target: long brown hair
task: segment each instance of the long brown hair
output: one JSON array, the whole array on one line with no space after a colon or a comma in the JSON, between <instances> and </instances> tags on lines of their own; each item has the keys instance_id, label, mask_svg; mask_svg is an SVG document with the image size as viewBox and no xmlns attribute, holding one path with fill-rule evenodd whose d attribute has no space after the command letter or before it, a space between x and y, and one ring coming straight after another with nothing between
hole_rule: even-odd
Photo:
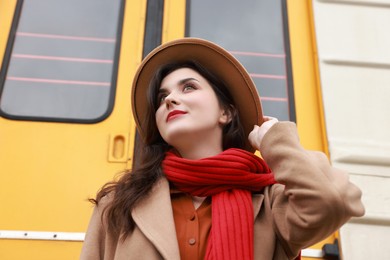
<instances>
[{"instance_id":1,"label":"long brown hair","mask_svg":"<svg viewBox=\"0 0 390 260\"><path fill-rule=\"evenodd\" d=\"M158 93L162 80L170 73L180 68L189 68L195 70L207 80L213 89L222 108L231 114L232 120L223 127L223 138L222 142L224 150L232 147L244 149L245 137L233 99L222 81L202 66L194 61L185 61L187 62L173 63L163 66L156 72L149 85L148 100L148 106L146 117L143 122L147 131L142 146L140 159L131 171L125 171L118 181L110 182L104 185L97 195L95 199L90 200L97 205L103 197L109 194L112 198L107 206L104 210L104 214L107 219L108 230L118 237L122 233L124 238L133 231L135 224L131 216L131 212L138 203L149 194L153 186L163 175L161 164L167 150L172 148L164 141L159 132L156 124L155 115L159 105L157 98Z\"/></svg>"}]
</instances>

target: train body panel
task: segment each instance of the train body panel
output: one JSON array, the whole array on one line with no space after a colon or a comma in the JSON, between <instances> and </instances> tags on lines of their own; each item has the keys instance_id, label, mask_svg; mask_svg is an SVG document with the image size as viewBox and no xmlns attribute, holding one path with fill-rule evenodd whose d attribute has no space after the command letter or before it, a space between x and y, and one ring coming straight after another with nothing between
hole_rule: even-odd
<instances>
[{"instance_id":1,"label":"train body panel","mask_svg":"<svg viewBox=\"0 0 390 260\"><path fill-rule=\"evenodd\" d=\"M43 6L32 0L0 0L0 56L3 60L0 81L0 212L0 259L77 259L93 206L87 199L93 197L103 184L117 177L120 172L131 167L138 154L136 147L137 137L131 111L130 97L132 77L143 56L159 44L181 37L202 37L222 45L240 60L249 71L259 91L265 114L296 122L303 146L307 149L325 151L335 165L352 171L352 178L362 186L367 179L358 164L367 169L374 164L385 184L390 174L386 156L377 156L366 164L359 162L359 156L353 159L359 163L345 163L337 157L348 137L337 124L343 119L337 113L342 110L346 117L351 111L342 107L340 100L331 95L346 83L334 78L346 75L353 76L362 67L377 67L376 73L388 69L387 62L374 55L378 62L363 59L358 65L327 58L329 53L339 56L338 48L348 48L344 44L332 45L332 37L342 37L343 29L352 27L353 22L345 22L338 35L331 34L337 23L325 23L331 9L338 14L347 13L352 20L355 13L367 13L369 7L384 15L389 4L381 3L366 6L364 1L249 0L245 2L214 0L160 1L156 0L118 1L104 12L104 1L86 1L82 4L51 0ZM362 240L352 236L357 228L348 224L343 238L336 232L323 241L302 252L303 259L325 259L324 245L336 247L350 259L356 259L352 247L356 242L362 248ZM380 216L378 205L373 208L374 222L388 223L387 216ZM333 74L335 65L340 70L340 62L354 71ZM378 154L388 149L389 139L382 148L369 146ZM57 24L55 12L66 17L64 24ZM104 96L103 108L94 109L94 100L102 101ZM376 74L378 85L384 86L386 79ZM78 28L75 17L78 13L79 24L85 24L89 29ZM387 199L390 195L381 189L380 198ZM88 11L91 16L84 20L81 10ZM377 131L376 144L385 133ZM360 30L355 28L355 41L359 40ZM371 53L375 51L371 43L370 48L361 50ZM101 17L112 21L112 26L107 25ZM384 232L376 228L376 234L384 236ZM354 98L345 102L354 105ZM361 74L366 83L369 77ZM358 251L369 258L369 253ZM50 104L52 109L42 109ZM373 188L366 188L367 192L372 192ZM371 187L376 183L370 179Z\"/></svg>"}]
</instances>

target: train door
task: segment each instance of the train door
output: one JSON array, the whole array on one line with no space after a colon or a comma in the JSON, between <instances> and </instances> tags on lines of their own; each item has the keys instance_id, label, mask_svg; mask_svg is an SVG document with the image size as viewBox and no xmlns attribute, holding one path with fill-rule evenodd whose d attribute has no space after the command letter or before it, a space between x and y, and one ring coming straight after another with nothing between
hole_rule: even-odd
<instances>
[{"instance_id":1,"label":"train door","mask_svg":"<svg viewBox=\"0 0 390 260\"><path fill-rule=\"evenodd\" d=\"M130 104L131 78L142 57L144 24L146 1L56 0L0 0L0 54L2 61L0 85L0 259L78 259L85 231L93 206L86 199L93 197L102 185L113 178L115 174L131 166L133 153L132 146L135 133Z\"/></svg>"},{"instance_id":2,"label":"train door","mask_svg":"<svg viewBox=\"0 0 390 260\"><path fill-rule=\"evenodd\" d=\"M319 84L310 0L250 0L242 2L230 0L207 1L203 0L158 0L116 1L0 0L0 54L3 59L0 81L0 197L0 259L77 259L92 207L85 199L93 196L103 183L112 179L117 172L130 167L137 152L133 152L135 136L129 101L132 76L142 57L160 43L186 36L201 37L211 40L227 48L247 67L259 90L265 114L297 122L302 144L308 149L327 151L326 138ZM303 252L304 259L322 259L325 255L322 246L326 243L332 244L338 234L334 234L326 240Z\"/></svg>"},{"instance_id":3,"label":"train door","mask_svg":"<svg viewBox=\"0 0 390 260\"><path fill-rule=\"evenodd\" d=\"M298 127L302 145L308 149L319 150L328 153L316 54L316 47L313 23L312 8L310 1L301 0L297 1L279 0L250 0L246 1L222 0L209 1L205 0L193 0L181 1L165 0L164 18L162 24L162 42L185 36L204 38L215 42L226 48L241 61L248 70L258 89L262 103L264 114L273 116L283 120L295 121ZM322 259L330 257L338 260L338 251L337 232L323 241L302 252L303 259Z\"/></svg>"}]
</instances>

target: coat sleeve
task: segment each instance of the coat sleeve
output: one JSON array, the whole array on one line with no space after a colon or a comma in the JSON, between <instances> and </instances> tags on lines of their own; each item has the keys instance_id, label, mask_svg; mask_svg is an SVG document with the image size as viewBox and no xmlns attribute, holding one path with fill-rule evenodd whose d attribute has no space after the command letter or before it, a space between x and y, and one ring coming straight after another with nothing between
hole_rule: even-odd
<instances>
[{"instance_id":1,"label":"coat sleeve","mask_svg":"<svg viewBox=\"0 0 390 260\"><path fill-rule=\"evenodd\" d=\"M82 249L81 251L80 260L93 260L104 259L105 250L105 233L102 221L102 206L99 202L99 206L96 206L93 211L88 227Z\"/></svg>"},{"instance_id":2,"label":"coat sleeve","mask_svg":"<svg viewBox=\"0 0 390 260\"><path fill-rule=\"evenodd\" d=\"M364 207L361 201L361 190L349 181L348 173L331 166L326 155L320 152L307 151L300 145L295 124L290 122L278 122L265 135L262 141L260 149L262 156L275 174L275 178L279 184L274 185L270 190L271 205L275 231L287 255L294 256L298 254L300 250L320 241L334 232L352 217L364 215Z\"/></svg>"}]
</instances>

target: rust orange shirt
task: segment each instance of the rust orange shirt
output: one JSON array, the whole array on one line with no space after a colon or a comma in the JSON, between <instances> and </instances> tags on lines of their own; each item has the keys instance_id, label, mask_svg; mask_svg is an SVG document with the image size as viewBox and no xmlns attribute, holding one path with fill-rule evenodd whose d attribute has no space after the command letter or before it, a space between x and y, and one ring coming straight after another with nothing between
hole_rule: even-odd
<instances>
[{"instance_id":1,"label":"rust orange shirt","mask_svg":"<svg viewBox=\"0 0 390 260\"><path fill-rule=\"evenodd\" d=\"M193 204L191 196L185 193L177 192L171 190L171 198L174 218L180 253L181 260L195 260L204 259L206 251L208 238L209 236L211 225L211 198L208 196L196 210Z\"/></svg>"}]
</instances>

